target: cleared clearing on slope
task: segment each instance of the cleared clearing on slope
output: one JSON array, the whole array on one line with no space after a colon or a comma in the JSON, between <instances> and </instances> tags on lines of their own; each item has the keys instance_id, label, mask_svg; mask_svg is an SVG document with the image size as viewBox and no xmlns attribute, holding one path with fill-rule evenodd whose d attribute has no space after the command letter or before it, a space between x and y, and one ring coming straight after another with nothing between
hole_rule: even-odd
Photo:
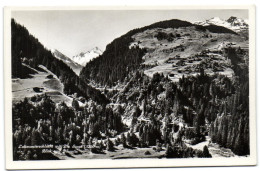
<instances>
[{"instance_id":1,"label":"cleared clearing on slope","mask_svg":"<svg viewBox=\"0 0 260 171\"><path fill-rule=\"evenodd\" d=\"M63 90L64 86L61 82L57 77L56 75L55 75L45 67L41 65L38 67L40 68L44 71L39 71L34 69L37 73L33 75L30 75L33 77L24 79L16 78L12 79L12 99L14 103L18 102L26 97L31 97L36 95L40 95L46 93L55 103L59 103L64 101L68 106L71 106L73 98L69 97L63 93ZM54 78L48 78L46 77L50 75ZM79 103L80 105L84 105L80 102ZM28 68L30 66L24 65Z\"/></svg>"},{"instance_id":2,"label":"cleared clearing on slope","mask_svg":"<svg viewBox=\"0 0 260 171\"><path fill-rule=\"evenodd\" d=\"M172 81L176 82L184 75L195 75L199 73L199 67L202 63L206 63L205 70L205 74L212 74L217 73L231 77L234 73L231 67L230 63L226 58L221 55L221 49L230 45L243 48L247 47L248 43L248 40L244 40L241 36L233 34L223 33L213 33L206 31L197 30L194 26L190 27L183 27L175 29L170 28L166 29L159 28L147 30L143 32L133 35L134 42L130 44L129 48L136 47L142 48L146 48L148 52L143 56L144 61L143 64L151 67L144 72L147 76L152 77L153 74L157 72L162 73L165 75L169 75L169 77ZM159 39L157 38L160 33L171 35L173 35L172 40L164 39ZM215 66L212 66L213 63L219 63Z\"/></svg>"}]
</instances>

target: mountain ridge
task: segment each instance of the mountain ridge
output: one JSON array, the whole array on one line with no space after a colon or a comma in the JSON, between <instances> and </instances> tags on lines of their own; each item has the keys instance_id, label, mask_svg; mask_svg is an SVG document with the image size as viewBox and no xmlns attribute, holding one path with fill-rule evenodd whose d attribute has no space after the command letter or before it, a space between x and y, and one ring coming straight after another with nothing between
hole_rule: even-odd
<instances>
[{"instance_id":1,"label":"mountain ridge","mask_svg":"<svg viewBox=\"0 0 260 171\"><path fill-rule=\"evenodd\" d=\"M237 32L239 32L243 30L247 30L248 28L248 21L243 19L232 16L226 20L219 18L220 17L215 17L208 19L204 21L197 21L193 23L195 24L204 26L215 25L222 26Z\"/></svg>"},{"instance_id":2,"label":"mountain ridge","mask_svg":"<svg viewBox=\"0 0 260 171\"><path fill-rule=\"evenodd\" d=\"M79 64L75 62L70 58L63 54L63 53L56 49L51 49L51 51L54 56L55 57L60 60L61 60L70 67L71 67L74 72L78 75L79 75L80 71L82 68L83 67Z\"/></svg>"},{"instance_id":3,"label":"mountain ridge","mask_svg":"<svg viewBox=\"0 0 260 171\"><path fill-rule=\"evenodd\" d=\"M134 40L133 36L138 33L157 28L164 29L175 29L180 28L193 27L203 33L209 32L210 33L228 33L233 35L237 35L237 33L229 29L222 26L213 25L205 26L197 25L190 22L176 19L171 19L173 20L160 21L147 26L142 27L131 30L122 36L115 39L110 43L106 47L106 49L103 54L99 57L94 59L85 65L81 71L80 76L83 79L92 79L97 82L102 84L106 84L110 86L116 84L117 81L122 82L129 73L138 69L143 61L142 57L143 57L146 52L147 48L143 48L139 46L136 46L132 48L129 47ZM173 36L177 39L179 39L178 35ZM172 39L170 35L169 39Z\"/></svg>"}]
</instances>

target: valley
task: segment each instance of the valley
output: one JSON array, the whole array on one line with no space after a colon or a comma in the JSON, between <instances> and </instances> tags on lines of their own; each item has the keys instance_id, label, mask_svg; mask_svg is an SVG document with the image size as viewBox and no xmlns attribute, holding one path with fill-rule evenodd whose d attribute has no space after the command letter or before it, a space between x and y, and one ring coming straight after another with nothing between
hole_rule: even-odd
<instances>
[{"instance_id":1,"label":"valley","mask_svg":"<svg viewBox=\"0 0 260 171\"><path fill-rule=\"evenodd\" d=\"M200 158L223 157L246 157L250 155L249 142L249 115L248 40L246 36L240 36L239 28L234 29L208 24L193 24L189 22L175 19L156 23L140 28L134 29L112 41L103 52L96 48L97 53L89 59L89 55L93 52L88 52L69 58L58 51L48 51L28 33L26 29L13 21L13 66L18 66L12 70L13 120L13 155L15 160L84 159L116 159L139 158ZM19 73L21 66L29 68L33 73L22 72L22 78ZM38 47L38 50L27 51L27 47L32 45ZM29 44L25 46L18 43L22 40ZM243 25L243 32L247 28Z\"/></svg>"}]
</instances>

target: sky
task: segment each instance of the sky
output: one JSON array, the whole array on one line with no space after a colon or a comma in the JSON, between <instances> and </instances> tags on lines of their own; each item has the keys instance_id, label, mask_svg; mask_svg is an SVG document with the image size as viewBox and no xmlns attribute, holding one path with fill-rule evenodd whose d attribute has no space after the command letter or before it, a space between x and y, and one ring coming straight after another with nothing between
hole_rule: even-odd
<instances>
[{"instance_id":1,"label":"sky","mask_svg":"<svg viewBox=\"0 0 260 171\"><path fill-rule=\"evenodd\" d=\"M23 11L12 11L12 17L20 24L26 27L31 34L37 38L47 49L56 49L69 57L79 54L81 52L85 52L95 47L98 47L104 51L107 45L116 38L135 28L142 27L160 21L172 19L178 19L191 22L198 21L202 21L214 17L218 17L222 19L227 19L231 16L235 16L244 19L248 19L248 10L231 10L227 9L223 10L201 9L199 10L73 10L75 11L67 10Z\"/></svg>"}]
</instances>

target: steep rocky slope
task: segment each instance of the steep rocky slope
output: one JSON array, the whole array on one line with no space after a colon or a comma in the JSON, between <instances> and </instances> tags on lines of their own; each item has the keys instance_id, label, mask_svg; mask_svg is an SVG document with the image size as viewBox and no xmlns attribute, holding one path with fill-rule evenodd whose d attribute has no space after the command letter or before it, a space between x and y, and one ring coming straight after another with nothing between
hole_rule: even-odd
<instances>
[{"instance_id":1,"label":"steep rocky slope","mask_svg":"<svg viewBox=\"0 0 260 171\"><path fill-rule=\"evenodd\" d=\"M61 60L66 64L67 64L78 76L80 72L83 67L79 64L75 62L65 55L56 49L52 49L51 51L54 56L55 57L60 60Z\"/></svg>"}]
</instances>

